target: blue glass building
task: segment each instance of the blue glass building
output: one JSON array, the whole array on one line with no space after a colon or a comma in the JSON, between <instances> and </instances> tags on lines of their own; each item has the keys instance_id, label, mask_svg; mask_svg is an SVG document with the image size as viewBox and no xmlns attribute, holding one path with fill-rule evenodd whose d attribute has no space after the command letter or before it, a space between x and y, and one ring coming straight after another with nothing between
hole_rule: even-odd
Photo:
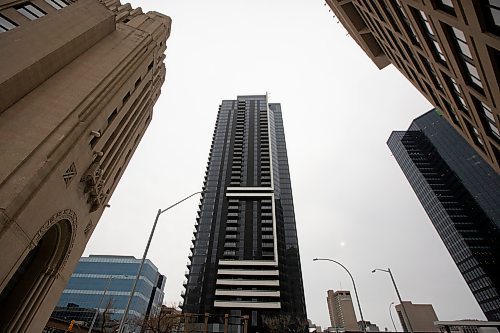
<instances>
[{"instance_id":1,"label":"blue glass building","mask_svg":"<svg viewBox=\"0 0 500 333\"><path fill-rule=\"evenodd\" d=\"M394 131L388 141L388 145L434 226L487 318L493 321L500 321L500 275L499 271L500 253L500 175L487 163L477 153L440 114L433 110L414 120L407 131Z\"/></svg>"},{"instance_id":2,"label":"blue glass building","mask_svg":"<svg viewBox=\"0 0 500 333\"><path fill-rule=\"evenodd\" d=\"M69 321L75 320L88 327L98 312L95 327L100 328L104 326L110 327L118 324L123 314L141 261L131 256L92 255L81 258L64 291L51 317ZM150 260L146 260L143 267L130 308L128 318L135 322L152 314L159 312L164 296L165 276L161 275L156 267Z\"/></svg>"}]
</instances>

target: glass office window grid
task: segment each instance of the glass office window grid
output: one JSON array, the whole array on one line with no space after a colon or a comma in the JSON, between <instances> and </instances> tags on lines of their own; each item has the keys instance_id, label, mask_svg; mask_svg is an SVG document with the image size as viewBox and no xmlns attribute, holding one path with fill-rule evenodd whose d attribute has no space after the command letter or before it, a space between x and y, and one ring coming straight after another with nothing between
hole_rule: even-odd
<instances>
[{"instance_id":1,"label":"glass office window grid","mask_svg":"<svg viewBox=\"0 0 500 333\"><path fill-rule=\"evenodd\" d=\"M61 296L51 317L67 320L73 319L83 321L88 327L99 307L99 319L102 323L105 314L109 323L117 324L123 315L141 260L126 256L91 256L81 258L77 266ZM130 306L130 316L137 318L144 318L158 311L163 301L165 279L151 261L146 260Z\"/></svg>"},{"instance_id":2,"label":"glass office window grid","mask_svg":"<svg viewBox=\"0 0 500 333\"><path fill-rule=\"evenodd\" d=\"M464 139L435 112L432 111L416 119L406 132L393 132L388 141L388 145L452 257L482 309L489 320L498 320L500 316L500 298L499 294L500 276L496 270L500 259L500 192L500 177L472 148Z\"/></svg>"},{"instance_id":3,"label":"glass office window grid","mask_svg":"<svg viewBox=\"0 0 500 333\"><path fill-rule=\"evenodd\" d=\"M261 314L287 313L305 319L306 315L293 206L280 104L267 104L267 96L239 96L237 100L224 100L220 106L213 137L204 184L203 193L194 234L192 252L189 257L183 312L188 313L198 313L248 315L254 331L261 323Z\"/></svg>"},{"instance_id":4,"label":"glass office window grid","mask_svg":"<svg viewBox=\"0 0 500 333\"><path fill-rule=\"evenodd\" d=\"M446 111L445 116L469 143L474 144L477 152L492 165L496 172L500 172L500 146L496 132L498 128L491 123L482 121L484 111L471 105L473 99L477 98L491 107L492 113L497 117L499 113L500 97L499 83L500 78L500 29L498 24L500 15L498 0L473 1L455 0L444 1L430 0L391 0L369 1L346 0L327 2L339 20L377 66L381 69L391 63L395 65L435 107ZM454 90L453 79L460 88ZM477 129L477 136L473 128Z\"/></svg>"}]
</instances>

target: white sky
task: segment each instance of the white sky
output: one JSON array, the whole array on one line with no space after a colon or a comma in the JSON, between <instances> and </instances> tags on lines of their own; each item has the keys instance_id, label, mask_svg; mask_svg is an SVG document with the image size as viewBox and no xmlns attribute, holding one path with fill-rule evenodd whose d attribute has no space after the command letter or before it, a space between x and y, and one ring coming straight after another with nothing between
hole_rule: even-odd
<instances>
[{"instance_id":1,"label":"white sky","mask_svg":"<svg viewBox=\"0 0 500 333\"><path fill-rule=\"evenodd\" d=\"M349 277L340 267L328 262L311 262L315 256L336 259L349 268L355 279L365 319L390 329L389 304L397 299L388 274L379 272L371 274L373 268L391 268L403 298L418 303L432 303L440 320L485 318L385 143L392 130L406 130L413 119L432 107L407 80L392 66L380 71L349 36L321 0L172 0L167 1L132 1L133 7L159 11L173 17L172 34L167 43L167 78L154 111L153 121L134 155L88 245L85 254L115 254L141 257L157 210L168 206L191 193L201 189L218 108L222 99L235 99L237 95L270 93L270 100L282 105L294 199L308 317L323 328L329 326L326 298L327 289L352 289ZM148 256L167 277L165 303L179 302L199 199L193 198L161 216ZM397 328L401 328L394 312Z\"/></svg>"}]
</instances>

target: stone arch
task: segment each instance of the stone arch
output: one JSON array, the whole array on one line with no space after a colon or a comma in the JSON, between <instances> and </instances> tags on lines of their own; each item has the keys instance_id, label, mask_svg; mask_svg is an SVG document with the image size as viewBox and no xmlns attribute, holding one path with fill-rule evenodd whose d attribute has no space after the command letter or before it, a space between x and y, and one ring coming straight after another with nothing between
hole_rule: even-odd
<instances>
[{"instance_id":1,"label":"stone arch","mask_svg":"<svg viewBox=\"0 0 500 333\"><path fill-rule=\"evenodd\" d=\"M33 238L29 252L0 295L0 332L22 332L26 331L43 302L53 283L66 263L72 248L76 234L77 223L76 214L71 210L64 210L54 215L47 221Z\"/></svg>"}]
</instances>

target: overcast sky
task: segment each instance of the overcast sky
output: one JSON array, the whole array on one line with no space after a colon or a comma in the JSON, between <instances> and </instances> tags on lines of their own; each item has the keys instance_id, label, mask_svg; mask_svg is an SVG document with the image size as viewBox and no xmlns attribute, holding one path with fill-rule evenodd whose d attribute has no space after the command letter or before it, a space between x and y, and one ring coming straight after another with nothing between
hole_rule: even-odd
<instances>
[{"instance_id":1,"label":"overcast sky","mask_svg":"<svg viewBox=\"0 0 500 333\"><path fill-rule=\"evenodd\" d=\"M164 208L193 192L201 189L218 108L222 99L235 99L237 95L270 93L270 102L281 103L282 107L294 199L308 317L322 327L330 326L325 295L328 289L353 289L349 277L339 266L328 262L311 262L314 257L332 258L341 262L351 271L355 279L365 319L390 329L389 304L398 300L388 275L380 272L371 274L373 268L391 268L404 300L432 304L440 320L485 319L480 309L385 143L392 130L406 130L413 119L432 107L393 65L379 71L320 0L172 0L167 1L132 1L132 6L161 12L173 17L172 34L167 43L166 61L167 73L161 96L155 106L153 120L121 180L86 249L85 254L114 254L141 257L158 208ZM193 198L162 215L148 256L167 277L165 303L179 302L199 198ZM394 312L397 328L401 328Z\"/></svg>"}]
</instances>

